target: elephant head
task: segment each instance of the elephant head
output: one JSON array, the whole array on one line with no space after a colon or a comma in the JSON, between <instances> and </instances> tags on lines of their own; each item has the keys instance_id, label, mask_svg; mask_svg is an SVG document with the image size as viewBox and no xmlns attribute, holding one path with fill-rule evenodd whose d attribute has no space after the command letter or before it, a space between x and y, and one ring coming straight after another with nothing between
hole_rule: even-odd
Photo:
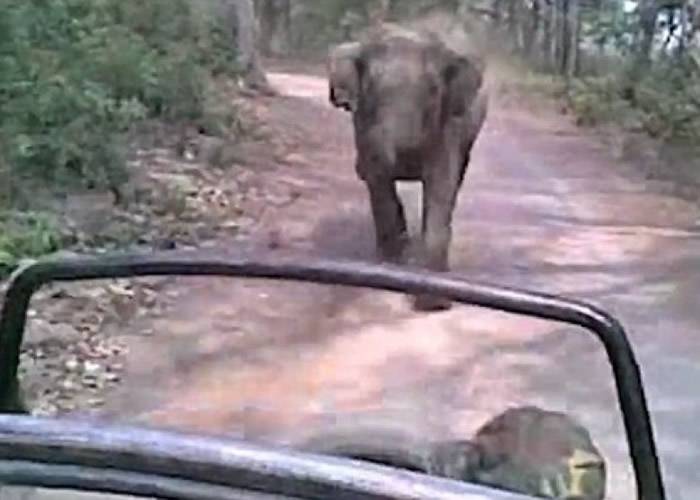
<instances>
[{"instance_id":1,"label":"elephant head","mask_svg":"<svg viewBox=\"0 0 700 500\"><path fill-rule=\"evenodd\" d=\"M360 54L362 47L358 42L349 42L334 47L330 52L328 60L329 88L329 100L335 106L350 111L355 111L357 108L357 102L359 86L356 68L356 61Z\"/></svg>"},{"instance_id":2,"label":"elephant head","mask_svg":"<svg viewBox=\"0 0 700 500\"><path fill-rule=\"evenodd\" d=\"M409 31L401 28L385 25L383 28L370 34L361 42L344 43L331 49L328 60L329 100L335 106L352 112L369 113L380 108L390 108L396 113L434 119L464 114L482 86L483 64L474 58L461 55L442 44L435 35ZM424 126L436 125L428 119Z\"/></svg>"}]
</instances>

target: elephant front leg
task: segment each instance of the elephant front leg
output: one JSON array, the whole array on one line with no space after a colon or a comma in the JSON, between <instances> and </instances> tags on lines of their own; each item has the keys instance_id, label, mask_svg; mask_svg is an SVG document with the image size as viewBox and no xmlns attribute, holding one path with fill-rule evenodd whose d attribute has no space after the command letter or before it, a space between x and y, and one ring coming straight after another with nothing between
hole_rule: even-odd
<instances>
[{"instance_id":1,"label":"elephant front leg","mask_svg":"<svg viewBox=\"0 0 700 500\"><path fill-rule=\"evenodd\" d=\"M422 253L423 266L429 270L439 272L446 272L449 268L449 250L452 238L452 218L458 191L461 185L462 175L457 171L452 176L446 175L441 178L429 178L424 181L422 235L423 244ZM415 298L414 308L421 311L437 311L449 309L452 302L447 298L428 295L420 295Z\"/></svg>"},{"instance_id":2,"label":"elephant front leg","mask_svg":"<svg viewBox=\"0 0 700 500\"><path fill-rule=\"evenodd\" d=\"M397 263L402 261L408 241L407 226L403 207L399 198L394 181L389 179L367 181L367 184L376 233L376 241L377 251L382 260Z\"/></svg>"}]
</instances>

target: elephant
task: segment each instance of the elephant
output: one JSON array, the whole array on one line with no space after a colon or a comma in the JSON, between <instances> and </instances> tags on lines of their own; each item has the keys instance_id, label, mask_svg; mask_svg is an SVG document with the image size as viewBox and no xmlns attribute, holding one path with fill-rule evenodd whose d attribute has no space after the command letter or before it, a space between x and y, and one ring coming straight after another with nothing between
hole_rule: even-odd
<instances>
[{"instance_id":1,"label":"elephant","mask_svg":"<svg viewBox=\"0 0 700 500\"><path fill-rule=\"evenodd\" d=\"M355 170L358 176L366 184L375 228L377 253L384 262L404 263L409 239L404 211L396 189L395 181L418 181L422 183L423 196L420 265L432 271L443 272L449 271L448 252L452 237L452 219L458 193L462 185L473 148L487 115L488 97L483 85L484 65L480 59L463 55L450 48L434 34L409 30L398 26L384 25L358 40L331 47L328 57L329 100L332 105L352 113L356 154ZM443 310L450 308L450 300L420 294L413 299L416 310Z\"/></svg>"}]
</instances>

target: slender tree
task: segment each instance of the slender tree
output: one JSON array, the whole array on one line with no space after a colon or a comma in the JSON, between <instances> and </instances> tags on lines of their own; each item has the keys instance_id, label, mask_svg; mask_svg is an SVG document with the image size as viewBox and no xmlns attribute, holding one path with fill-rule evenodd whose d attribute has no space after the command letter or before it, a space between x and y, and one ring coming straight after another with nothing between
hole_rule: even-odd
<instances>
[{"instance_id":1,"label":"slender tree","mask_svg":"<svg viewBox=\"0 0 700 500\"><path fill-rule=\"evenodd\" d=\"M229 0L232 14L232 23L236 33L238 60L243 76L243 84L250 89L269 94L273 92L261 64L256 44L258 32L253 0Z\"/></svg>"},{"instance_id":2,"label":"slender tree","mask_svg":"<svg viewBox=\"0 0 700 500\"><path fill-rule=\"evenodd\" d=\"M258 5L260 24L260 30L259 43L261 52L266 55L281 55L287 53L289 49L289 42L291 18L291 4L290 0L259 0Z\"/></svg>"}]
</instances>

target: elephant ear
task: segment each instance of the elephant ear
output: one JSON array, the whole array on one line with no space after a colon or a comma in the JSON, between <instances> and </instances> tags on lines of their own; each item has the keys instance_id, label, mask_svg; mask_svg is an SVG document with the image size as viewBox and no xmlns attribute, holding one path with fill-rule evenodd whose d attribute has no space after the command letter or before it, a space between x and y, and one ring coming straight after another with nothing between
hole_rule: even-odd
<instances>
[{"instance_id":1,"label":"elephant ear","mask_svg":"<svg viewBox=\"0 0 700 500\"><path fill-rule=\"evenodd\" d=\"M336 46L329 52L328 61L329 95L329 100L333 106L353 112L357 109L358 96L359 92L359 64L362 47L360 43L356 42L350 42Z\"/></svg>"},{"instance_id":2,"label":"elephant ear","mask_svg":"<svg viewBox=\"0 0 700 500\"><path fill-rule=\"evenodd\" d=\"M443 69L443 77L446 89L445 98L445 108L449 116L457 116L464 115L469 109L479 93L483 82L484 64L479 58L471 56L464 56L448 50Z\"/></svg>"}]
</instances>

